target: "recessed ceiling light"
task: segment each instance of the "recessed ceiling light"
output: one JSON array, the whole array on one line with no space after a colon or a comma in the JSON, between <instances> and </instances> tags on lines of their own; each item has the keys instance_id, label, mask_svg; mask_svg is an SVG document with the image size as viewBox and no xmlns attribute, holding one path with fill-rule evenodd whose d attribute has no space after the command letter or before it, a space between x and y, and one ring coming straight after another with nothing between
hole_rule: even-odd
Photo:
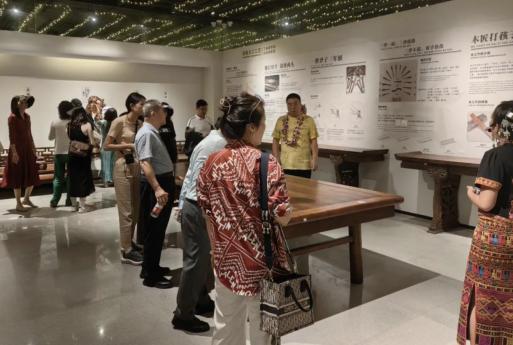
<instances>
[{"instance_id":1,"label":"recessed ceiling light","mask_svg":"<svg viewBox=\"0 0 513 345\"><path fill-rule=\"evenodd\" d=\"M96 16L92 16L91 19L92 22L97 22L97 17Z\"/></svg>"},{"instance_id":2,"label":"recessed ceiling light","mask_svg":"<svg viewBox=\"0 0 513 345\"><path fill-rule=\"evenodd\" d=\"M284 21L284 26L288 26L289 24L289 23L287 20L285 23Z\"/></svg>"},{"instance_id":3,"label":"recessed ceiling light","mask_svg":"<svg viewBox=\"0 0 513 345\"><path fill-rule=\"evenodd\" d=\"M14 15L18 15L20 12L20 10L18 8L14 7L11 9L11 11Z\"/></svg>"},{"instance_id":4,"label":"recessed ceiling light","mask_svg":"<svg viewBox=\"0 0 513 345\"><path fill-rule=\"evenodd\" d=\"M215 15L215 11L212 11L211 14L213 17Z\"/></svg>"}]
</instances>

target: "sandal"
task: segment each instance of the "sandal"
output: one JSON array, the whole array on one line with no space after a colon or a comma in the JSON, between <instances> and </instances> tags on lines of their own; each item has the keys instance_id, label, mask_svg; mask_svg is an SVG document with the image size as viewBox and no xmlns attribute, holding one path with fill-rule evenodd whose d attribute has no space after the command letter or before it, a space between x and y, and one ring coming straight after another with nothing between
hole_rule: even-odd
<instances>
[{"instance_id":1,"label":"sandal","mask_svg":"<svg viewBox=\"0 0 513 345\"><path fill-rule=\"evenodd\" d=\"M37 208L39 206L36 206L36 205L32 203L30 199L27 199L23 201L22 204L25 205L29 206L33 208Z\"/></svg>"}]
</instances>

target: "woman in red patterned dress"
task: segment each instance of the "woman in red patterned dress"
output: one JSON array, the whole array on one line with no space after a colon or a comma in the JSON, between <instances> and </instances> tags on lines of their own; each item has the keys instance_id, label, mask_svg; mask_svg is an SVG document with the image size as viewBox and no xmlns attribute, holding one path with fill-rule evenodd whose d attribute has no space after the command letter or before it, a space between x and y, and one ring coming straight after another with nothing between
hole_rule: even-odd
<instances>
[{"instance_id":1,"label":"woman in red patterned dress","mask_svg":"<svg viewBox=\"0 0 513 345\"><path fill-rule=\"evenodd\" d=\"M34 96L14 96L11 101L11 114L8 119L9 136L10 142L8 157L1 186L4 188L13 188L17 204L16 211L23 212L28 210L24 206L37 207L31 202L30 198L34 185L39 184L38 169L36 163L36 152L31 130L31 123L29 114L26 113L26 109L31 107L34 102ZM21 199L22 188L26 189L23 201Z\"/></svg>"},{"instance_id":2,"label":"woman in red patterned dress","mask_svg":"<svg viewBox=\"0 0 513 345\"><path fill-rule=\"evenodd\" d=\"M261 151L256 148L260 145L265 128L265 115L262 99L244 93L239 97L224 98L222 109L224 113L221 124L221 130L228 143L226 148L210 156L201 171L197 184L198 202L207 216L207 227L210 238L215 276L215 329L212 345L237 345L246 344L246 321L249 317L249 336L251 345L269 344L271 340L269 335L259 329L260 324L259 283L268 273L264 255L263 232L259 199L259 175ZM290 205L283 172L275 157L271 156L269 161L268 176L269 210L277 222L284 225L290 220ZM275 274L284 273L283 269L288 267L286 256L284 238L278 233L273 255L275 259Z\"/></svg>"},{"instance_id":3,"label":"woman in red patterned dress","mask_svg":"<svg viewBox=\"0 0 513 345\"><path fill-rule=\"evenodd\" d=\"M474 187L468 186L467 196L479 209L479 220L474 233L467 266L461 302L457 340L462 345L469 339L472 345L513 345L513 225L512 202L513 154L513 100L501 103L493 112L490 127L493 138L497 144L494 148L486 152L482 159Z\"/></svg>"}]
</instances>

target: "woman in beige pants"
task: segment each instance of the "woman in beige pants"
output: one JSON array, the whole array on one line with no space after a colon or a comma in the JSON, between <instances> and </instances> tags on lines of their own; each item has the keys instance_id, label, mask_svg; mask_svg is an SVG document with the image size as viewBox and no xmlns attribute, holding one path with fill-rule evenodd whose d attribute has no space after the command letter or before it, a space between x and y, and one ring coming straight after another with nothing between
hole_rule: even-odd
<instances>
[{"instance_id":1,"label":"woman in beige pants","mask_svg":"<svg viewBox=\"0 0 513 345\"><path fill-rule=\"evenodd\" d=\"M127 112L121 115L113 121L105 142L104 149L107 150L115 151L115 161L113 177L119 217L120 229L120 236L121 258L122 263L126 263L136 265L142 265L143 257L138 247L132 242L138 218L139 208L139 181L140 169L135 156L135 152L134 141L137 130L141 127L141 123L138 119L142 114L142 108L145 101L145 97L135 92L129 95L126 101Z\"/></svg>"}]
</instances>

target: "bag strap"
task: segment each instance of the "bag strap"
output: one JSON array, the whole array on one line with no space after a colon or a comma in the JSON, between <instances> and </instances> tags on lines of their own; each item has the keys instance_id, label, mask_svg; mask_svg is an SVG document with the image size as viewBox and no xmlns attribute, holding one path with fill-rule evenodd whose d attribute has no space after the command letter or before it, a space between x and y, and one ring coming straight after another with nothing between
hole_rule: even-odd
<instances>
[{"instance_id":1,"label":"bag strap","mask_svg":"<svg viewBox=\"0 0 513 345\"><path fill-rule=\"evenodd\" d=\"M262 223L263 227L264 247L265 256L266 264L269 270L272 270L273 265L273 261L271 239L271 219L268 207L268 200L267 179L268 173L269 153L263 151L261 155L260 170L260 198L259 198L261 210Z\"/></svg>"}]
</instances>

